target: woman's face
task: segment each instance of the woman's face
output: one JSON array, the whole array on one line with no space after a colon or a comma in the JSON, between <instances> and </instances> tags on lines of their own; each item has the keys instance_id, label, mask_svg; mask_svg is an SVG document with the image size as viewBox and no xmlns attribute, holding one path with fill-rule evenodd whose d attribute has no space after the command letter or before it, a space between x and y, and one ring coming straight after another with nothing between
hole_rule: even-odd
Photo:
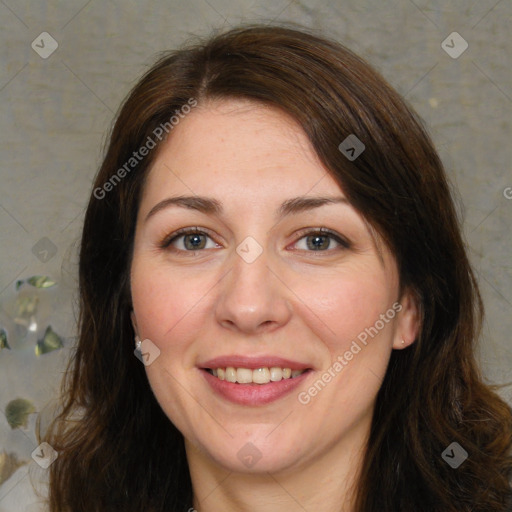
<instances>
[{"instance_id":1,"label":"woman's face","mask_svg":"<svg viewBox=\"0 0 512 512\"><path fill-rule=\"evenodd\" d=\"M293 120L277 110L246 101L225 100L201 105L177 124L152 166L144 189L137 222L131 276L134 327L141 340L148 340L161 351L146 368L149 383L164 412L183 434L189 446L194 445L213 462L231 471L275 471L299 468L324 455L342 450L369 429L376 394L380 387L392 349L405 347L415 338L415 315L408 297L399 297L396 263L383 243L378 246L362 218L344 198L343 192L317 158L304 132Z\"/></svg>"}]
</instances>

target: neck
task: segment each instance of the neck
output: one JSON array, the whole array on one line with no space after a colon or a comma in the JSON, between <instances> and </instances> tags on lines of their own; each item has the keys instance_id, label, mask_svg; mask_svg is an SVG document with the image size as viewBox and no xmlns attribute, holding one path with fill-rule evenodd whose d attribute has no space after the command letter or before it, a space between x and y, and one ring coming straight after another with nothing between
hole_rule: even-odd
<instances>
[{"instance_id":1,"label":"neck","mask_svg":"<svg viewBox=\"0 0 512 512\"><path fill-rule=\"evenodd\" d=\"M370 423L362 429L360 425L351 432L344 435L337 444L315 458L297 464L292 467L269 472L239 473L220 466L210 458L186 441L187 454L194 493L194 509L199 512L216 512L220 510L227 512L299 512L310 510L321 512L354 512L354 493L364 454Z\"/></svg>"}]
</instances>

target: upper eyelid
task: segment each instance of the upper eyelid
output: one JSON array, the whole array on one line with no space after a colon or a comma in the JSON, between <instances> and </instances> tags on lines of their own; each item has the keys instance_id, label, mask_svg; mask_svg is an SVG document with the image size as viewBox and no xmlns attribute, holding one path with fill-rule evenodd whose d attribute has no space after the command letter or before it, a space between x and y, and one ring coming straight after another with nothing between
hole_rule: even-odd
<instances>
[{"instance_id":1,"label":"upper eyelid","mask_svg":"<svg viewBox=\"0 0 512 512\"><path fill-rule=\"evenodd\" d=\"M187 235L194 234L202 234L207 236L217 243L218 243L212 235L209 229L205 229L207 228L193 227L179 229L164 237L159 244L163 249L167 247L176 239Z\"/></svg>"},{"instance_id":2,"label":"upper eyelid","mask_svg":"<svg viewBox=\"0 0 512 512\"><path fill-rule=\"evenodd\" d=\"M352 242L348 238L337 232L333 230L326 228L323 227L319 228L305 228L296 232L298 236L297 240L293 243L296 243L300 240L308 236L319 234L323 236L328 236L337 241L341 245L345 248L348 248L352 246Z\"/></svg>"}]
</instances>

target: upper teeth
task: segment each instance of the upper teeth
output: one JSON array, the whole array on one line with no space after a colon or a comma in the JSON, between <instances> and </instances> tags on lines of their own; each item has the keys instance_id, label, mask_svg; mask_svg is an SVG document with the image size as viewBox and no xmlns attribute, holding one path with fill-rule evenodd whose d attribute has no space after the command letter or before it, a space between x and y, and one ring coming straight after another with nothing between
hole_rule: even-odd
<instances>
[{"instance_id":1,"label":"upper teeth","mask_svg":"<svg viewBox=\"0 0 512 512\"><path fill-rule=\"evenodd\" d=\"M212 374L221 380L225 380L229 382L244 384L252 383L263 384L279 381L283 379L293 378L303 373L305 370L292 370L288 368L270 367L272 368L265 367L254 369L229 367L225 368L211 369Z\"/></svg>"}]
</instances>

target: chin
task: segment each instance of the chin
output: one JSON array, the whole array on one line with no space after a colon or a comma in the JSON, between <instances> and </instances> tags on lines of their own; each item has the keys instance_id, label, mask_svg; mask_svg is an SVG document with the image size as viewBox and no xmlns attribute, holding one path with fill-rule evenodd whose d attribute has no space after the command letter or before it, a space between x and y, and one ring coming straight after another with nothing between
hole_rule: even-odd
<instances>
[{"instance_id":1,"label":"chin","mask_svg":"<svg viewBox=\"0 0 512 512\"><path fill-rule=\"evenodd\" d=\"M297 445L302 447L303 439L290 436L278 437L271 439L272 433L269 437L269 428L267 424L260 432L253 432L248 435L237 435L232 438L227 435L214 445L211 438L192 443L196 449L206 456L217 465L231 472L256 474L261 473L275 473L285 471L295 466L300 466L301 450L297 450Z\"/></svg>"}]
</instances>

